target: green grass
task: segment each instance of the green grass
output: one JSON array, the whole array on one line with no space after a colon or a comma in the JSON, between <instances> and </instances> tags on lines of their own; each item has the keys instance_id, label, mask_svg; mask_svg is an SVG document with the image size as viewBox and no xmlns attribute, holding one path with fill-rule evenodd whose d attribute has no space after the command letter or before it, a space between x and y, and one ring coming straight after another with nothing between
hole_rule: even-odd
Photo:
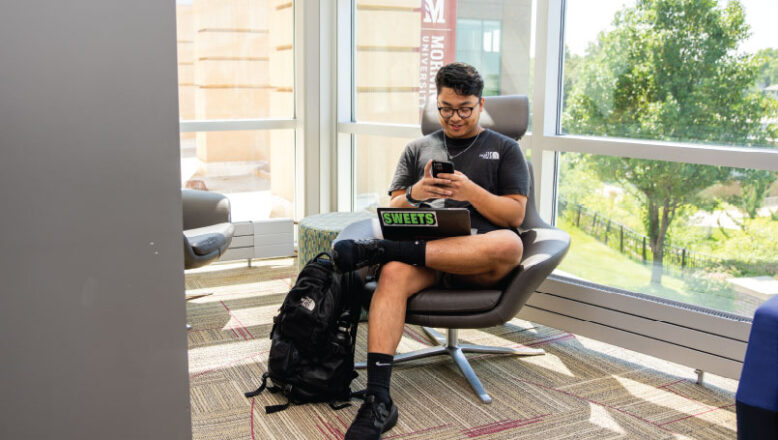
<instances>
[{"instance_id":1,"label":"green grass","mask_svg":"<svg viewBox=\"0 0 778 440\"><path fill-rule=\"evenodd\" d=\"M559 269L588 281L677 301L733 312L733 298L729 295L722 296L712 292L700 292L690 291L682 279L665 274L662 279L662 285L658 286L650 284L651 272L650 266L632 260L626 256L598 241L563 219L559 219L558 226L569 233L572 240L571 249L560 265Z\"/></svg>"}]
</instances>

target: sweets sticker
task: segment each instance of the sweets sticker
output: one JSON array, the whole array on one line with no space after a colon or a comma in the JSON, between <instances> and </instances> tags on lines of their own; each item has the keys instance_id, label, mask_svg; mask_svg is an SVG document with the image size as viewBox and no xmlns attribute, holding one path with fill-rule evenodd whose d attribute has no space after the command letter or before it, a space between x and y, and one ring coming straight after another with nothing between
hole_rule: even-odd
<instances>
[{"instance_id":1,"label":"sweets sticker","mask_svg":"<svg viewBox=\"0 0 778 440\"><path fill-rule=\"evenodd\" d=\"M407 211L395 211L382 213L381 220L384 226L420 226L424 227L437 226L437 216L434 211L412 210Z\"/></svg>"}]
</instances>

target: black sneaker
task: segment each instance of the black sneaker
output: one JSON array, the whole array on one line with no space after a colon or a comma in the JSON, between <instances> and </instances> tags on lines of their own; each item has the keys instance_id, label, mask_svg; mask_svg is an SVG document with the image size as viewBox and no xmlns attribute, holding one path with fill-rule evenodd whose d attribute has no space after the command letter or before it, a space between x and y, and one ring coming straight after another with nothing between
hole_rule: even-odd
<instances>
[{"instance_id":1,"label":"black sneaker","mask_svg":"<svg viewBox=\"0 0 778 440\"><path fill-rule=\"evenodd\" d=\"M333 247L333 257L335 265L340 272L349 272L367 266L383 263L382 258L385 252L378 239L372 239L370 240L342 240L337 242Z\"/></svg>"},{"instance_id":2,"label":"black sneaker","mask_svg":"<svg viewBox=\"0 0 778 440\"><path fill-rule=\"evenodd\" d=\"M398 410L396 405L390 400L388 404L381 402L375 402L375 395L367 395L354 420L345 435L345 440L379 440L382 434L395 426L398 418Z\"/></svg>"}]
</instances>

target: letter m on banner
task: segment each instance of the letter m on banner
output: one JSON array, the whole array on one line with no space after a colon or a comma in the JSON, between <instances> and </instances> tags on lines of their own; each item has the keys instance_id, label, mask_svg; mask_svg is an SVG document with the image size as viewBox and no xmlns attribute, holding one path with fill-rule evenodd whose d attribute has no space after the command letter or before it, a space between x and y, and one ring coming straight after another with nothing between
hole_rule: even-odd
<instances>
[{"instance_id":1,"label":"letter m on banner","mask_svg":"<svg viewBox=\"0 0 778 440\"><path fill-rule=\"evenodd\" d=\"M446 3L445 0L424 0L424 16L423 23L446 23L445 16L445 7ZM453 7L456 7L455 3Z\"/></svg>"},{"instance_id":2,"label":"letter m on banner","mask_svg":"<svg viewBox=\"0 0 778 440\"><path fill-rule=\"evenodd\" d=\"M457 0L423 0L421 12L420 76L418 105L421 112L428 100L436 96L435 76L440 68L444 65L455 61L456 23L456 16Z\"/></svg>"}]
</instances>

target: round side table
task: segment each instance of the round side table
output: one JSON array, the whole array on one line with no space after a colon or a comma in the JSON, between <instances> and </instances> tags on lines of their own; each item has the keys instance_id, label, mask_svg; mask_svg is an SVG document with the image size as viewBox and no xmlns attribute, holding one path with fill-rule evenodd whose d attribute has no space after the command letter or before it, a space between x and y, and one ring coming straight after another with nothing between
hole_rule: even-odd
<instances>
[{"instance_id":1,"label":"round side table","mask_svg":"<svg viewBox=\"0 0 778 440\"><path fill-rule=\"evenodd\" d=\"M341 231L350 224L363 219L376 218L376 214L371 212L363 211L358 212L335 212L311 215L302 219L298 225L298 270L302 269L308 261L321 252L330 251L332 243Z\"/></svg>"}]
</instances>

